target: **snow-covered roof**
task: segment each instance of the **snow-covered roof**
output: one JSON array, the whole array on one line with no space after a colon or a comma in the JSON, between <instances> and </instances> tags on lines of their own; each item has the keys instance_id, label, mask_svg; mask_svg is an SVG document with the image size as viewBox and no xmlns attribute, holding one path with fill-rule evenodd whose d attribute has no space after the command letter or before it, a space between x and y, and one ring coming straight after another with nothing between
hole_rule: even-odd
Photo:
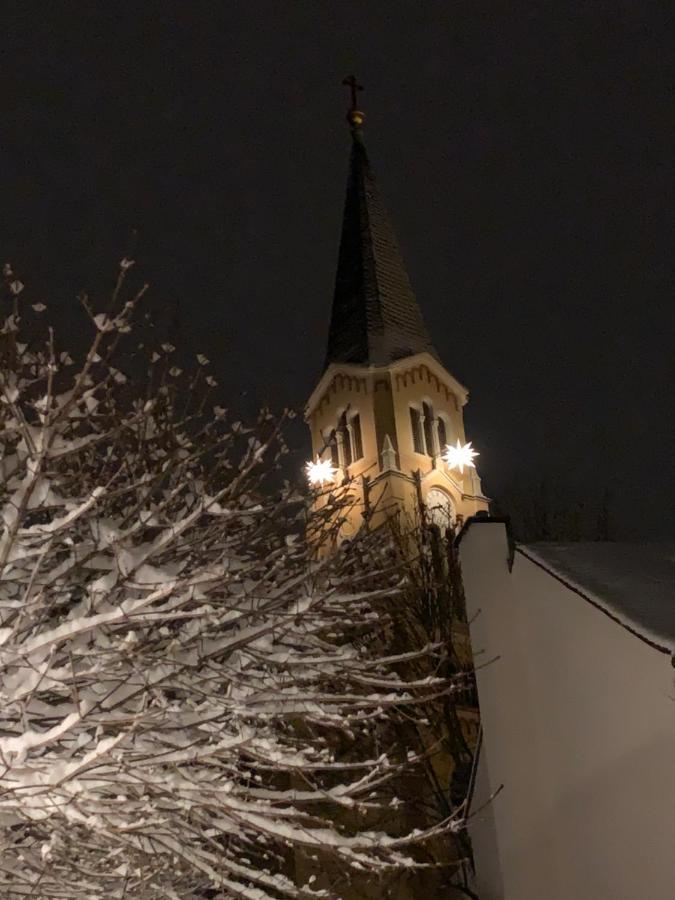
<instances>
[{"instance_id":1,"label":"snow-covered roof","mask_svg":"<svg viewBox=\"0 0 675 900\"><path fill-rule=\"evenodd\" d=\"M604 609L633 631L659 645L675 648L675 543L618 543L600 542L557 543L541 542L517 547L519 551L541 565L573 589Z\"/></svg>"}]
</instances>

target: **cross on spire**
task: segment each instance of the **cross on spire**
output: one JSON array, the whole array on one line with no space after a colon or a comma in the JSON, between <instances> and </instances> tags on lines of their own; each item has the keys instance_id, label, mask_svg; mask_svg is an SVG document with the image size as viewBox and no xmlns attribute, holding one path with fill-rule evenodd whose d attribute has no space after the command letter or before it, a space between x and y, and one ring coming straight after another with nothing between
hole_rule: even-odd
<instances>
[{"instance_id":1,"label":"cross on spire","mask_svg":"<svg viewBox=\"0 0 675 900\"><path fill-rule=\"evenodd\" d=\"M357 102L357 91L363 91L363 86L357 83L357 78L353 75L349 75L343 79L342 85L350 87L351 101L351 106L350 111L355 111L358 109Z\"/></svg>"},{"instance_id":2,"label":"cross on spire","mask_svg":"<svg viewBox=\"0 0 675 900\"><path fill-rule=\"evenodd\" d=\"M364 90L363 86L358 83L356 77L352 74L343 79L342 84L350 88L350 94L351 104L347 114L347 119L353 130L358 130L365 120L365 115L358 109L357 98L358 92Z\"/></svg>"}]
</instances>

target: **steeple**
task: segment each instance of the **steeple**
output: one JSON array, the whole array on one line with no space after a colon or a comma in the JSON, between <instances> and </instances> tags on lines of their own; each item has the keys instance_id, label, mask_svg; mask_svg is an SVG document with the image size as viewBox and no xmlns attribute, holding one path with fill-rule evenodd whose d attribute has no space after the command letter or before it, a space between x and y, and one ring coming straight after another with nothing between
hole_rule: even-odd
<instances>
[{"instance_id":1,"label":"steeple","mask_svg":"<svg viewBox=\"0 0 675 900\"><path fill-rule=\"evenodd\" d=\"M351 76L344 81L351 87L351 107L347 115L352 137L352 147L325 367L332 363L349 363L367 365L386 365L396 360L425 351L436 355L409 280L388 215L379 193L363 141L362 127L365 117L356 104L356 91L362 89Z\"/></svg>"},{"instance_id":2,"label":"steeple","mask_svg":"<svg viewBox=\"0 0 675 900\"><path fill-rule=\"evenodd\" d=\"M362 90L352 75L344 82L351 88L351 104L347 117L353 139L325 369L306 405L305 416L312 435L312 455L306 471L318 505L328 502L325 485L349 483L350 509L339 529L340 539L351 538L363 526L375 528L395 512L417 522L423 504L434 522L443 528L487 508L464 429L463 412L469 393L438 360L404 267L393 230L378 191L363 141L364 114L357 107L357 91Z\"/></svg>"}]
</instances>

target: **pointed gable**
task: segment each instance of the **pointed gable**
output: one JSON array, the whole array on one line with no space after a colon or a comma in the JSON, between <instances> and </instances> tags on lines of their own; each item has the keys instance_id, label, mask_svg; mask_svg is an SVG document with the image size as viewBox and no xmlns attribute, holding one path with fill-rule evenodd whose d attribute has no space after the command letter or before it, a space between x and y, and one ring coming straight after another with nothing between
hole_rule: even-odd
<instances>
[{"instance_id":1,"label":"pointed gable","mask_svg":"<svg viewBox=\"0 0 675 900\"><path fill-rule=\"evenodd\" d=\"M325 367L332 363L350 363L370 365L386 365L395 360L425 351L436 355L409 280L388 215L379 194L361 135L360 128L352 128L353 140Z\"/></svg>"}]
</instances>

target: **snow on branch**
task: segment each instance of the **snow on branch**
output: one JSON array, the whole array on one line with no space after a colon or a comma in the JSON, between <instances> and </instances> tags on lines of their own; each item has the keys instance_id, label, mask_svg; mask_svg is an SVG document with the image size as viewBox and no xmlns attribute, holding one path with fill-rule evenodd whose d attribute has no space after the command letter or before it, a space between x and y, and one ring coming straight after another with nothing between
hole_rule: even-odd
<instances>
[{"instance_id":1,"label":"snow on branch","mask_svg":"<svg viewBox=\"0 0 675 900\"><path fill-rule=\"evenodd\" d=\"M410 722L418 705L453 688L435 675L443 650L430 642L380 660L368 635L377 637L399 593L402 572L388 558L381 537L364 535L348 551L319 555L305 535L321 533L304 500L290 489L264 488L285 447L279 425L265 410L251 431L229 421L221 406L208 414L208 359L181 384L168 346L136 348L134 378L124 375L124 342L134 341L134 312L144 290L123 301L129 261L124 259L111 304L104 313L83 297L92 342L82 355L57 353L54 333L23 322L16 299L0 333L0 799L1 848L0 893L4 896L89 898L326 897L330 893L293 876L295 847L340 860L340 868L376 873L415 863L415 844L461 826L460 814L408 837L370 827L368 814L397 805L391 787L408 761L382 751L377 735L403 711ZM395 666L412 658L421 674L407 681Z\"/></svg>"}]
</instances>

